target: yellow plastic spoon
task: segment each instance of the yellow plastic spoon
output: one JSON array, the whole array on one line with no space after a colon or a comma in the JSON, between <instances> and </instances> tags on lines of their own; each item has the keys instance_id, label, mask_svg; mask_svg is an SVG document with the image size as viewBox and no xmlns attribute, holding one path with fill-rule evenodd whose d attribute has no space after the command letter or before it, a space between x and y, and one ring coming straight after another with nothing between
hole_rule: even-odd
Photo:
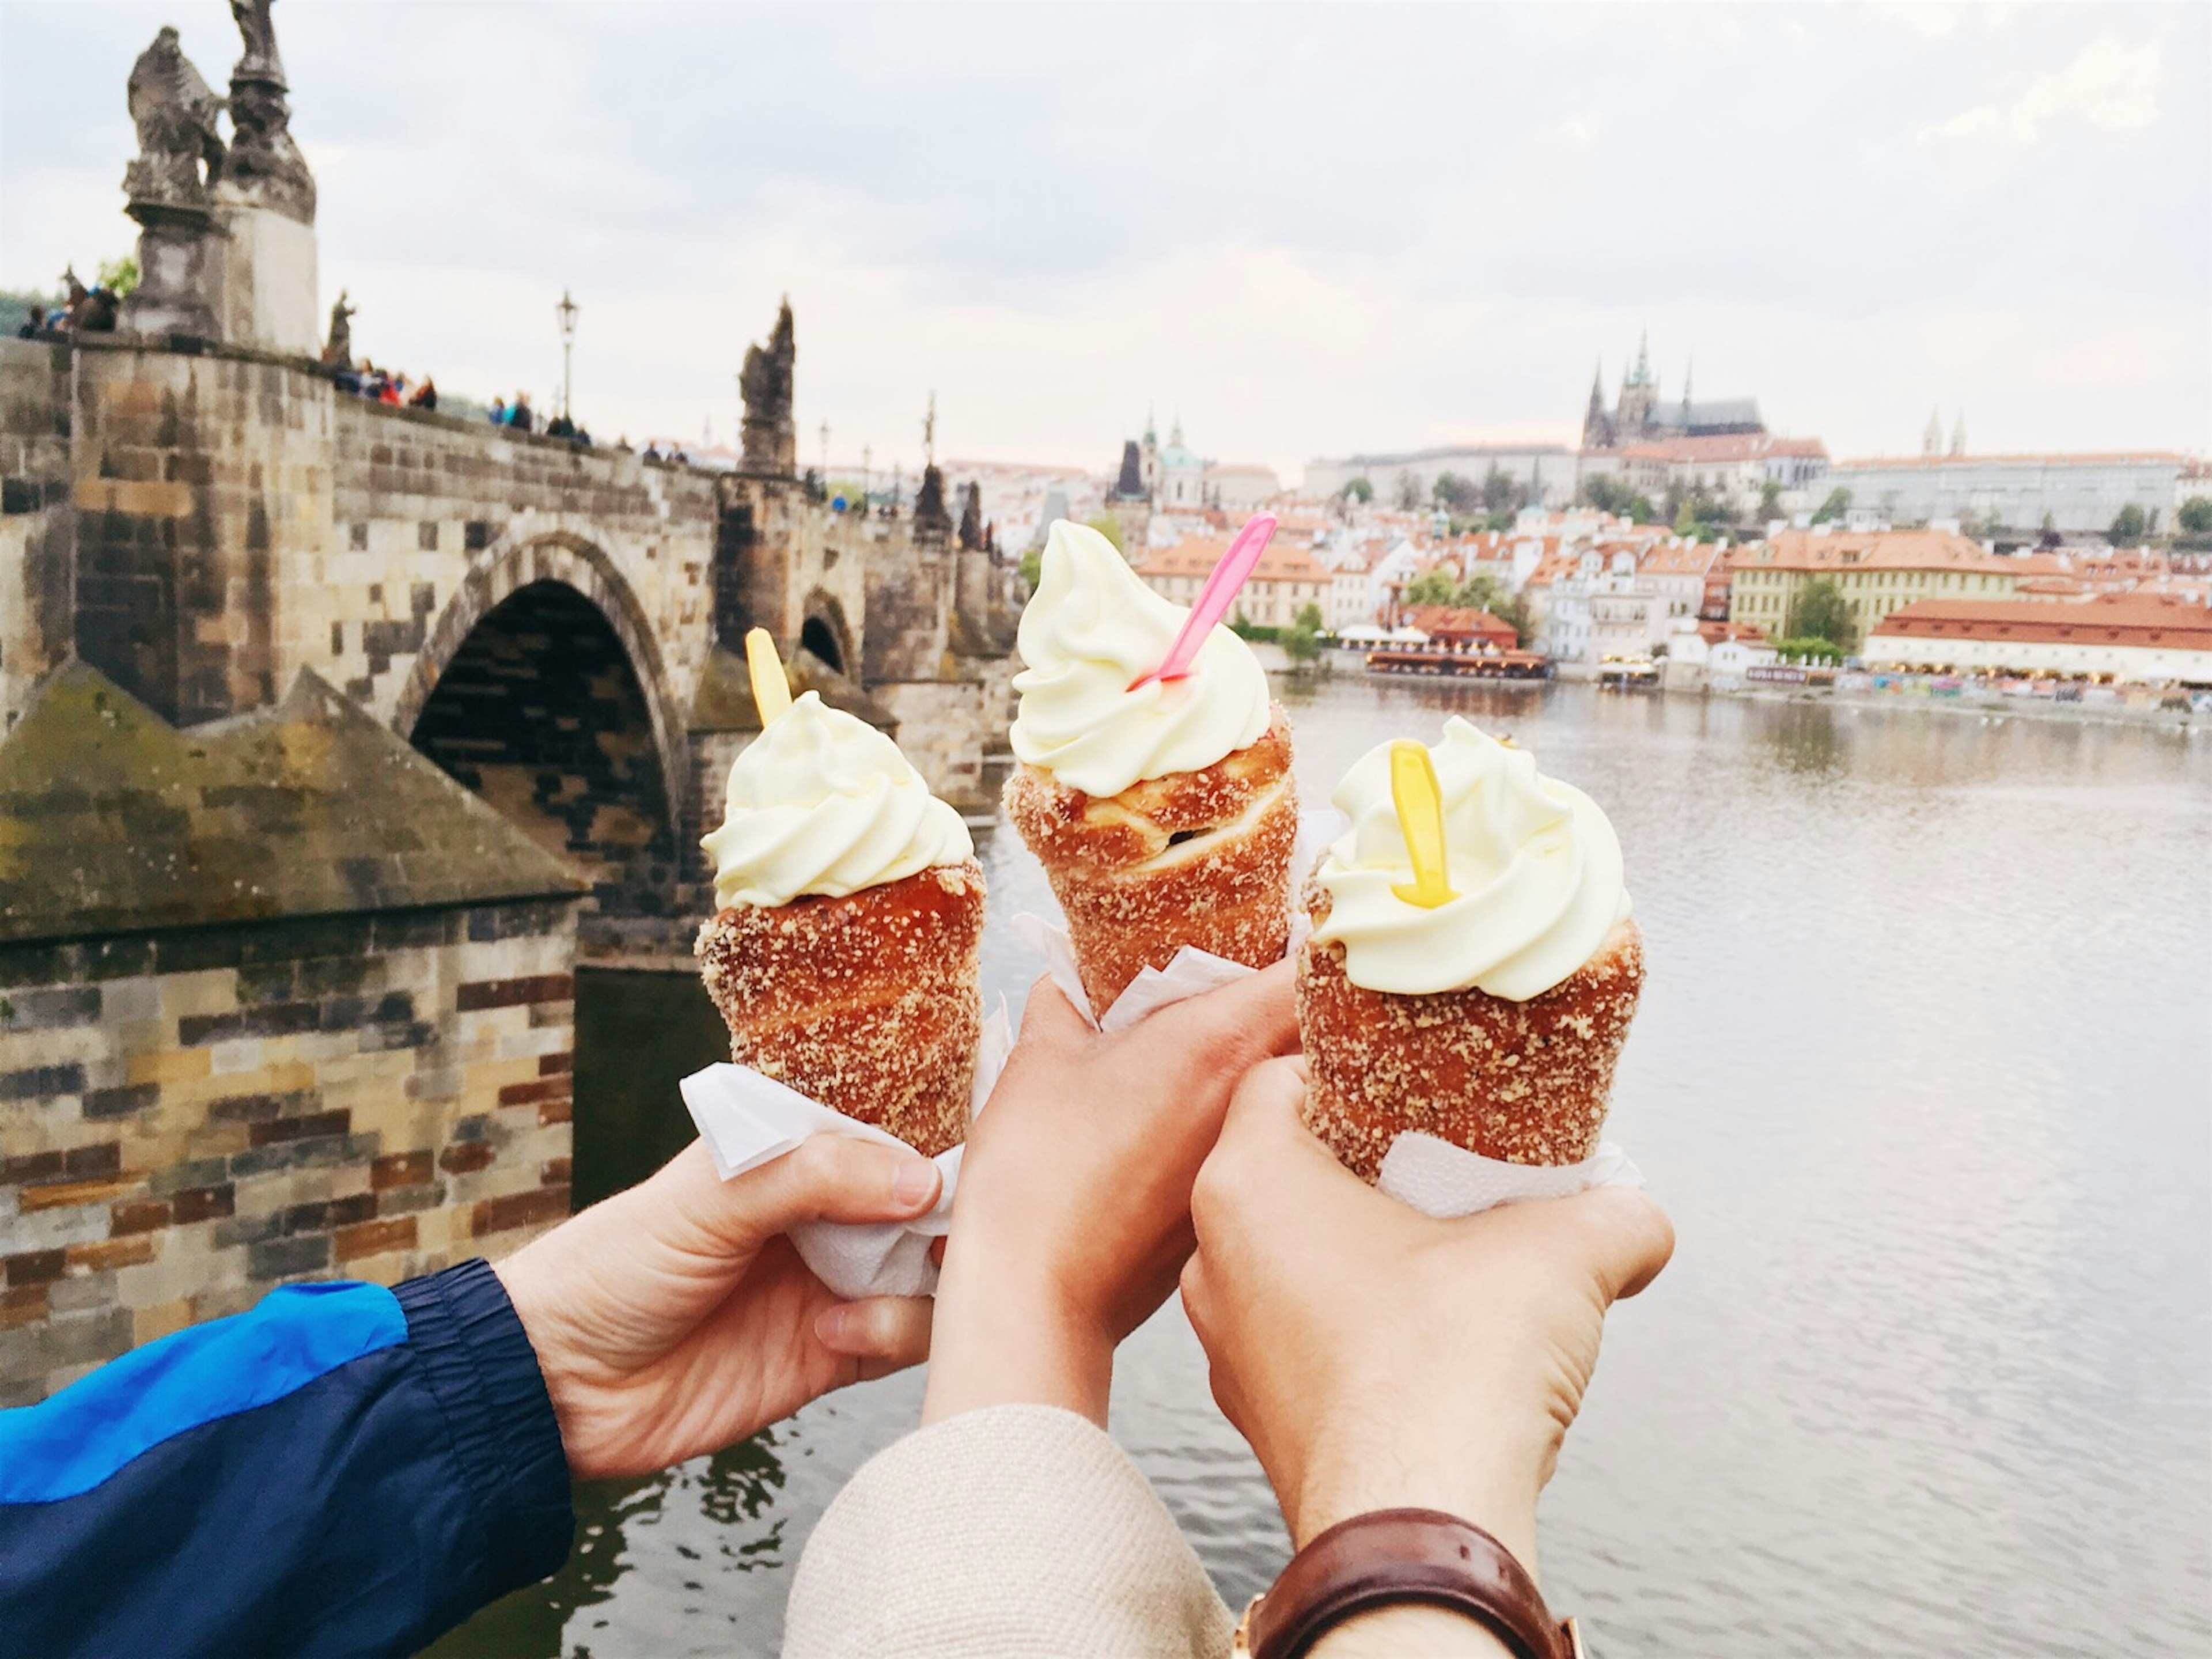
<instances>
[{"instance_id":1,"label":"yellow plastic spoon","mask_svg":"<svg viewBox=\"0 0 2212 1659\"><path fill-rule=\"evenodd\" d=\"M1425 745L1412 739L1397 739L1392 743L1390 759L1393 803L1414 875L1413 884L1392 885L1393 895L1405 902L1427 908L1438 908L1458 896L1449 885L1443 808L1438 784L1430 753Z\"/></svg>"},{"instance_id":2,"label":"yellow plastic spoon","mask_svg":"<svg viewBox=\"0 0 2212 1659\"><path fill-rule=\"evenodd\" d=\"M768 630L756 627L745 635L745 650L751 690L763 728L790 708L792 701L787 678Z\"/></svg>"}]
</instances>

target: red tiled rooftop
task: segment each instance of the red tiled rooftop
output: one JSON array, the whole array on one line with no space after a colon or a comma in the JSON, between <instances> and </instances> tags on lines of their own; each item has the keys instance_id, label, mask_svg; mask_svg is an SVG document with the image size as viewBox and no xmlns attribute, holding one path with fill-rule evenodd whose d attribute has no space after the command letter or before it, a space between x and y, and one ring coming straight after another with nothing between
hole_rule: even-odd
<instances>
[{"instance_id":1,"label":"red tiled rooftop","mask_svg":"<svg viewBox=\"0 0 2212 1659\"><path fill-rule=\"evenodd\" d=\"M1881 637L1942 638L2049 644L2102 644L2212 651L2212 610L2168 595L2124 593L2074 604L2033 600L1922 600L1893 613L1875 628L1870 639Z\"/></svg>"}]
</instances>

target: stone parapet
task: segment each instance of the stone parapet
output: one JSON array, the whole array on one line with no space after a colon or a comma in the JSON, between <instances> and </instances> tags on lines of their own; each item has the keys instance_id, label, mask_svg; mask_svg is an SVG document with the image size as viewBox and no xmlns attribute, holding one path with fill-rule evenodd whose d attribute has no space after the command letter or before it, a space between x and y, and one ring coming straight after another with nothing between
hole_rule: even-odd
<instances>
[{"instance_id":1,"label":"stone parapet","mask_svg":"<svg viewBox=\"0 0 2212 1659\"><path fill-rule=\"evenodd\" d=\"M137 1344L249 1305L275 1285L337 1276L388 1284L476 1255L502 1255L568 1213L574 901L545 899L0 946L0 1407L30 1403Z\"/></svg>"}]
</instances>

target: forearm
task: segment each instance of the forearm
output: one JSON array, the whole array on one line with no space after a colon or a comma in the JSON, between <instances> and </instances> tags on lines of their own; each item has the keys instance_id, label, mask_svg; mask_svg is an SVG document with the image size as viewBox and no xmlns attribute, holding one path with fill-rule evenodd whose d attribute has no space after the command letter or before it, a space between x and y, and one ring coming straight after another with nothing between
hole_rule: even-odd
<instances>
[{"instance_id":1,"label":"forearm","mask_svg":"<svg viewBox=\"0 0 2212 1659\"><path fill-rule=\"evenodd\" d=\"M838 1496L813 1531L798 1567L786 1612L786 1659L1124 1659L1133 1654L1212 1659L1228 1653L1232 1621L1187 1541L1138 1470L1099 1429L1063 1411L1012 1405L970 1412L908 1437L872 1459Z\"/></svg>"},{"instance_id":2,"label":"forearm","mask_svg":"<svg viewBox=\"0 0 2212 1659\"><path fill-rule=\"evenodd\" d=\"M572 1521L559 1439L527 1341L489 1271L478 1263L392 1291L368 1285L313 1285L276 1292L246 1314L192 1328L132 1352L42 1405L0 1414L0 1626L25 1652L411 1651L495 1595L550 1571L565 1556ZM392 1561L416 1565L395 1577Z\"/></svg>"},{"instance_id":3,"label":"forearm","mask_svg":"<svg viewBox=\"0 0 2212 1659\"><path fill-rule=\"evenodd\" d=\"M995 1247L981 1225L969 1234L955 1231L940 1276L922 1421L927 1426L966 1411L999 1405L1044 1405L1074 1413L1102 1428L1106 1425L1114 1346L1111 1336L1072 1310L1048 1279L1032 1271L1019 1249Z\"/></svg>"},{"instance_id":4,"label":"forearm","mask_svg":"<svg viewBox=\"0 0 2212 1659\"><path fill-rule=\"evenodd\" d=\"M1510 1659L1510 1650L1480 1625L1465 1615L1439 1608L1407 1605L1378 1610L1351 1619L1328 1633L1309 1650L1315 1659Z\"/></svg>"}]
</instances>

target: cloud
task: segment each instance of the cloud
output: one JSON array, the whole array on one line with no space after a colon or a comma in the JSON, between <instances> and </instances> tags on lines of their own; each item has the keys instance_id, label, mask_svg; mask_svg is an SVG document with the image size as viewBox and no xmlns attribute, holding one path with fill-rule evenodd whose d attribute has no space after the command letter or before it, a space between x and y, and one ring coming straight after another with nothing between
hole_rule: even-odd
<instances>
[{"instance_id":1,"label":"cloud","mask_svg":"<svg viewBox=\"0 0 2212 1659\"><path fill-rule=\"evenodd\" d=\"M2135 130L2148 126L2157 118L2161 65L2160 45L2155 39L2131 47L2106 34L2087 46L2062 71L2039 75L2009 104L1978 104L1920 133L1921 139L1995 140L2024 145L2036 143L2045 124L2071 117L2110 130Z\"/></svg>"},{"instance_id":2,"label":"cloud","mask_svg":"<svg viewBox=\"0 0 2212 1659\"><path fill-rule=\"evenodd\" d=\"M1417 446L1474 434L1571 434L1601 355L1609 392L1644 327L1669 396L1692 356L1701 396L1756 394L1771 421L1845 453L1915 446L1930 403L1968 406L1977 441L2024 448L2203 446L2212 367L2212 9L2111 6L1967 9L1936 27L1856 7L1252 5L870 6L287 0L277 14L300 138L319 177L322 304L350 289L357 349L462 395L550 392L560 367L552 307L566 287L584 307L575 361L578 411L600 433L730 434L738 365L787 290L798 312L799 418L811 458L825 421L837 459L916 461L922 406L937 392L945 452L1107 465L1153 403L1206 454L1297 470L1311 455ZM0 284L43 287L131 245L118 184L133 143L121 89L132 58L165 21L213 82L239 50L222 0L0 0ZM1980 141L1915 142L1953 109ZM2006 319L2002 338L1958 328L1975 317Z\"/></svg>"}]
</instances>

